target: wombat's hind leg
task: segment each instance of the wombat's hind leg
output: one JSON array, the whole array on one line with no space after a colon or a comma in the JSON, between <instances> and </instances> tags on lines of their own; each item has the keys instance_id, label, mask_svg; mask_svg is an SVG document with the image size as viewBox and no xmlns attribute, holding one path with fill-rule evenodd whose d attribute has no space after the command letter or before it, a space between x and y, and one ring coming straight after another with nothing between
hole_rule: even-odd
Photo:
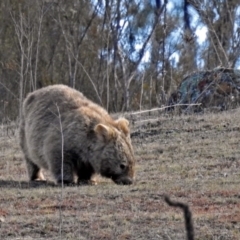
<instances>
[{"instance_id":1,"label":"wombat's hind leg","mask_svg":"<svg viewBox=\"0 0 240 240\"><path fill-rule=\"evenodd\" d=\"M27 158L25 158L26 160L27 169L30 181L44 181L46 180L40 168L35 164Z\"/></svg>"}]
</instances>

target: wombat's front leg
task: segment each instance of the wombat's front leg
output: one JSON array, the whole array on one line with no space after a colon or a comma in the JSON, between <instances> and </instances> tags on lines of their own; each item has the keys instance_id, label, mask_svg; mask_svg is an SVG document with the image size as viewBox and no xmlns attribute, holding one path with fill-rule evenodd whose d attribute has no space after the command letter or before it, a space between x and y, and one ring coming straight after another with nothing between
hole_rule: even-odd
<instances>
[{"instance_id":1,"label":"wombat's front leg","mask_svg":"<svg viewBox=\"0 0 240 240\"><path fill-rule=\"evenodd\" d=\"M91 183L91 178L94 173L94 171L92 167L89 163L85 163L81 162L82 163L78 163L78 169L77 173L78 179L78 184L83 184L81 183L86 184Z\"/></svg>"},{"instance_id":2,"label":"wombat's front leg","mask_svg":"<svg viewBox=\"0 0 240 240\"><path fill-rule=\"evenodd\" d=\"M57 165L57 163L52 163L50 167L52 173L57 183L60 184L63 182L65 184L70 184L74 182L73 172L73 168L72 164L68 162L64 162L62 167L62 165L61 161L59 165L59 161Z\"/></svg>"}]
</instances>

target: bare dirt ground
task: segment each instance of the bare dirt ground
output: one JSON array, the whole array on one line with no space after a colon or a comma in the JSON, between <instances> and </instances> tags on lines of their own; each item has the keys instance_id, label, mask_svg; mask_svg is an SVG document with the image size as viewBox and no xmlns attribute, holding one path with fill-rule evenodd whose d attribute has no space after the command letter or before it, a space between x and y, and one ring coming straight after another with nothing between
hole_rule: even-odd
<instances>
[{"instance_id":1,"label":"bare dirt ground","mask_svg":"<svg viewBox=\"0 0 240 240\"><path fill-rule=\"evenodd\" d=\"M87 185L66 187L62 188L54 185L51 181L51 176L48 176L49 181L45 183L29 183L18 145L15 129L10 126L0 126L0 239L103 239L107 240L114 239L124 240L129 239L160 239L173 240L186 239L183 215L182 211L168 206L163 200L163 196L167 195L173 200L187 203L192 211L195 234L195 239L240 240L240 109L230 111L213 114L179 116L161 115L136 115L134 124L132 128L132 140L135 150L137 161L135 185L129 186L119 186L108 180L100 178L98 186Z\"/></svg>"}]
</instances>

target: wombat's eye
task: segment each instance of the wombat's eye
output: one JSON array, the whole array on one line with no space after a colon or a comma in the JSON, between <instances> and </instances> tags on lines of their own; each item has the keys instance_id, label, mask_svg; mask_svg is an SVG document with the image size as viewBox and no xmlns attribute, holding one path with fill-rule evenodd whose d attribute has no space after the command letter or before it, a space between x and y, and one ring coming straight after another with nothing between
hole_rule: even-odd
<instances>
[{"instance_id":1,"label":"wombat's eye","mask_svg":"<svg viewBox=\"0 0 240 240\"><path fill-rule=\"evenodd\" d=\"M126 166L125 164L120 164L120 168L123 170L125 170Z\"/></svg>"}]
</instances>

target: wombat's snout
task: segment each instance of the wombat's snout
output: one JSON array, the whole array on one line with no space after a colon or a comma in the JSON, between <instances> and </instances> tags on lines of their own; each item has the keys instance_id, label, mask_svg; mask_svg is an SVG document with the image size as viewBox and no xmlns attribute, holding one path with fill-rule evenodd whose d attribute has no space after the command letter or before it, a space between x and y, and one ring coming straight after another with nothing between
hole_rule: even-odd
<instances>
[{"instance_id":1,"label":"wombat's snout","mask_svg":"<svg viewBox=\"0 0 240 240\"><path fill-rule=\"evenodd\" d=\"M116 184L123 185L131 185L133 183L133 179L129 177L123 177L121 178L113 179L113 180Z\"/></svg>"}]
</instances>

